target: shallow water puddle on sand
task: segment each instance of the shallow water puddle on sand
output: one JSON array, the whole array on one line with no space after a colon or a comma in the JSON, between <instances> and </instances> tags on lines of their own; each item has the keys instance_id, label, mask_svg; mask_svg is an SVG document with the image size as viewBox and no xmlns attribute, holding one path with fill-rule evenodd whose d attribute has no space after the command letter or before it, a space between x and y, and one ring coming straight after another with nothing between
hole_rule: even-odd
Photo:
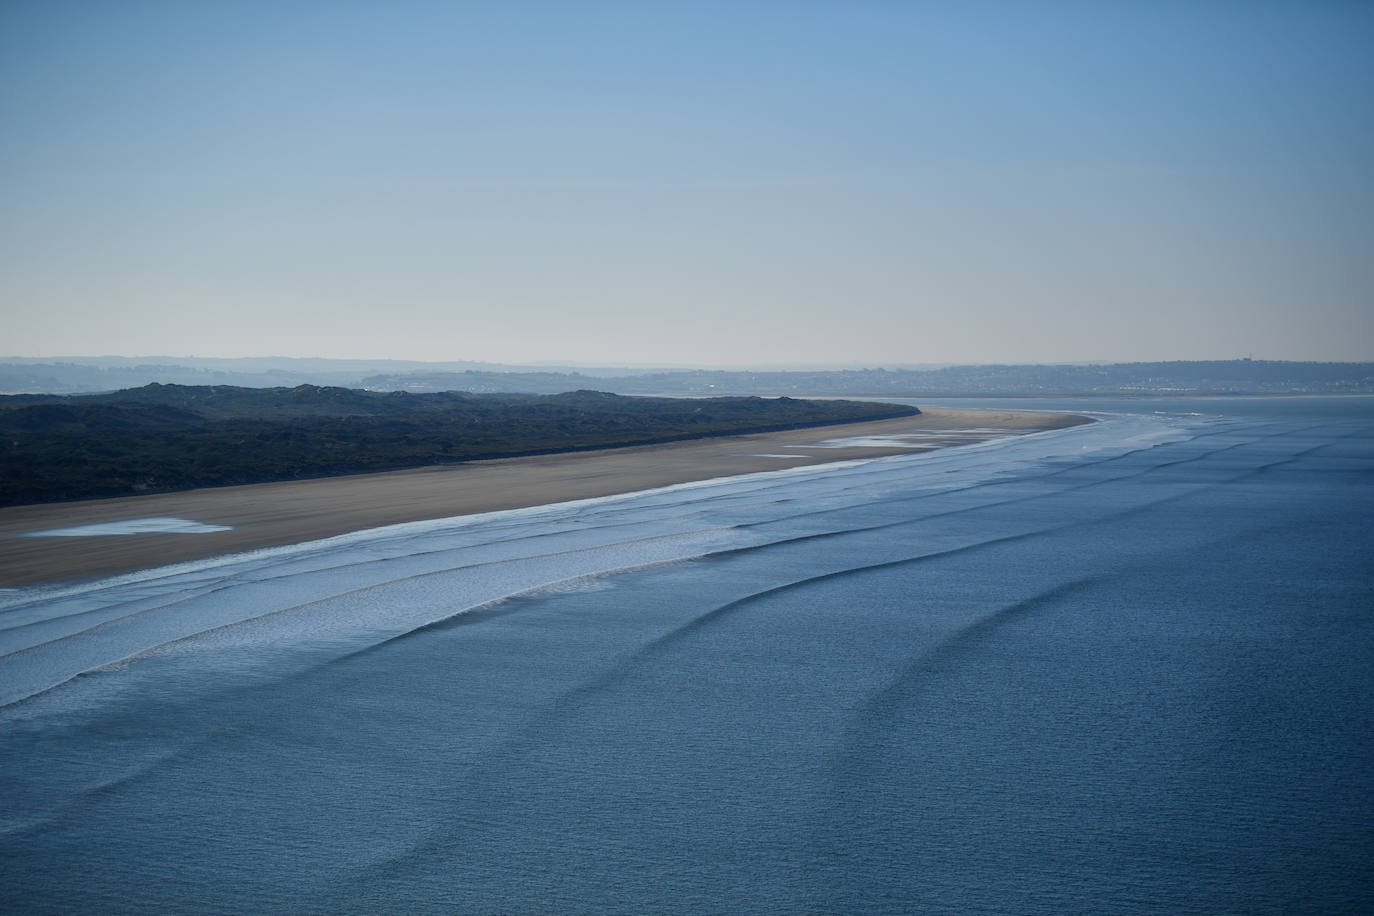
<instances>
[{"instance_id":1,"label":"shallow water puddle on sand","mask_svg":"<svg viewBox=\"0 0 1374 916\"><path fill-rule=\"evenodd\" d=\"M159 533L174 534L193 534L232 530L232 526L210 525L174 517L150 517L24 533L22 537L76 537Z\"/></svg>"},{"instance_id":2,"label":"shallow water puddle on sand","mask_svg":"<svg viewBox=\"0 0 1374 916\"><path fill-rule=\"evenodd\" d=\"M799 449L819 448L824 449L865 447L876 448L928 449L943 446L968 444L1008 435L1006 430L969 429L872 436L858 436L827 439L806 445L788 445L783 447Z\"/></svg>"}]
</instances>

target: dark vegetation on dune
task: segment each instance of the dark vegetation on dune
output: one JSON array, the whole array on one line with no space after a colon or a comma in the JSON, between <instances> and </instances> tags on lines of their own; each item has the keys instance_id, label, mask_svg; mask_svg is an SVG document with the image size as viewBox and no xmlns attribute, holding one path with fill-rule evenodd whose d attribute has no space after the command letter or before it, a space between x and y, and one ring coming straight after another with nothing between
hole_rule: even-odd
<instances>
[{"instance_id":1,"label":"dark vegetation on dune","mask_svg":"<svg viewBox=\"0 0 1374 916\"><path fill-rule=\"evenodd\" d=\"M688 399L629 397L584 390L553 395L377 392L314 386L263 389L155 384L97 396L23 395L0 397L0 506L367 472L479 459L664 442L724 434L769 431L909 415L920 411L892 404L743 397Z\"/></svg>"}]
</instances>

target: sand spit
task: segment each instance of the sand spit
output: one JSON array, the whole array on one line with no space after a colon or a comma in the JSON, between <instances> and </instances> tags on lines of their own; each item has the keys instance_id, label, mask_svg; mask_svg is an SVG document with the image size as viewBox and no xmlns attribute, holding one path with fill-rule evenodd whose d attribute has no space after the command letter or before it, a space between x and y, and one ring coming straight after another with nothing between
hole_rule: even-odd
<instances>
[{"instance_id":1,"label":"sand spit","mask_svg":"<svg viewBox=\"0 0 1374 916\"><path fill-rule=\"evenodd\" d=\"M720 437L656 445L481 461L388 472L0 509L0 587L88 579L241 551L303 542L373 527L604 496L726 476L919 451L1091 422L1085 417L1045 412L947 409L931 408L916 416L789 431ZM124 522L164 517L227 529L191 535L174 532L93 535L85 537L32 537L35 532Z\"/></svg>"}]
</instances>

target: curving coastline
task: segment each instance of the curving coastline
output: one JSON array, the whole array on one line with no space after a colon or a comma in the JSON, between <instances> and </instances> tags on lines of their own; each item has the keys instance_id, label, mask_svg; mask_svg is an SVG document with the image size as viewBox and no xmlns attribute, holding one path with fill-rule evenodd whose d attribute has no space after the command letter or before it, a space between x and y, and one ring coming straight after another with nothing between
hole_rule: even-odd
<instances>
[{"instance_id":1,"label":"curving coastline","mask_svg":"<svg viewBox=\"0 0 1374 916\"><path fill-rule=\"evenodd\" d=\"M921 451L1092 422L1087 417L1049 412L929 408L914 416L806 429L716 437L663 444L480 461L396 471L0 509L0 588L94 578L247 550L297 543L379 526L550 504L741 474ZM40 531L150 519L178 519L219 530L191 533L164 532L70 537L34 537Z\"/></svg>"}]
</instances>

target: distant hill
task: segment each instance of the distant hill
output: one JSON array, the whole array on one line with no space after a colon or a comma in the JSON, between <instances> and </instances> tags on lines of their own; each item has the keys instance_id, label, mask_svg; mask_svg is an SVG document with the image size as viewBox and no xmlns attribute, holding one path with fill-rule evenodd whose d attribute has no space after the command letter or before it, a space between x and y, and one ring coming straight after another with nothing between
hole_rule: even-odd
<instances>
[{"instance_id":1,"label":"distant hill","mask_svg":"<svg viewBox=\"0 0 1374 916\"><path fill-rule=\"evenodd\" d=\"M621 396L587 389L554 395L440 393L430 394L384 393L315 386L263 389L152 384L141 388L101 395L24 395L0 397L0 506L385 470L477 459L663 442L708 436L795 428L916 414L918 409L879 403L736 397L686 400Z\"/></svg>"},{"instance_id":2,"label":"distant hill","mask_svg":"<svg viewBox=\"0 0 1374 916\"><path fill-rule=\"evenodd\" d=\"M0 393L93 393L128 389L152 383L189 385L228 385L244 387L291 387L306 384L359 388L361 380L369 375L417 372L460 372L469 370L494 373L531 371L531 367L469 361L435 362L268 357L239 358L151 357L0 358ZM606 368L594 370L595 375L609 377L637 374L638 370ZM572 367L550 367L549 371L576 372Z\"/></svg>"},{"instance_id":3,"label":"distant hill","mask_svg":"<svg viewBox=\"0 0 1374 916\"><path fill-rule=\"evenodd\" d=\"M415 372L364 377L362 386L374 390L438 391L457 390L480 392L511 391L541 393L587 386L621 393L679 396L728 395L736 394L851 397L1018 396L1095 396L1302 394L1374 394L1374 363L1329 363L1234 360L1086 365L1014 365L958 366L919 370L778 371L774 372L692 371L647 374L610 378L548 372L499 373L471 370L460 372Z\"/></svg>"},{"instance_id":4,"label":"distant hill","mask_svg":"<svg viewBox=\"0 0 1374 916\"><path fill-rule=\"evenodd\" d=\"M135 388L152 382L193 386L294 387L302 384L387 391L502 393L552 394L585 388L616 393L676 396L766 395L855 397L1225 395L1374 394L1374 363L1336 363L1244 360L1062 365L967 365L930 368L764 371L665 370L538 368L471 362L430 363L391 361L267 358L227 359L101 357L63 360L0 359L0 393L90 393Z\"/></svg>"}]
</instances>

